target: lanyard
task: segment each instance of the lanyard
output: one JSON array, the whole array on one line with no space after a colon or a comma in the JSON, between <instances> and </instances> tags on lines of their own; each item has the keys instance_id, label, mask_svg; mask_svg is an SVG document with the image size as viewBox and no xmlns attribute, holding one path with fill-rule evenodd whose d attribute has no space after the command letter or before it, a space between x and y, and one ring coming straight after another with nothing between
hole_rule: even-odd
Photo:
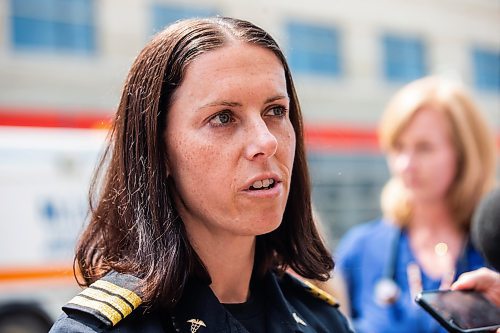
<instances>
[{"instance_id":1,"label":"lanyard","mask_svg":"<svg viewBox=\"0 0 500 333\"><path fill-rule=\"evenodd\" d=\"M402 236L402 229L398 228L391 240L389 252L389 259L384 268L383 277L375 284L374 293L375 301L381 305L386 305L395 303L399 298L401 291L395 280L396 270L397 265L400 241Z\"/></svg>"},{"instance_id":2,"label":"lanyard","mask_svg":"<svg viewBox=\"0 0 500 333\"><path fill-rule=\"evenodd\" d=\"M407 265L406 273L407 273L409 288L411 299L415 299L416 295L423 290L422 277L422 272L420 268L417 263L412 262ZM442 276L439 288L439 290L449 289L454 280L455 274L456 272L454 268L449 270Z\"/></svg>"}]
</instances>

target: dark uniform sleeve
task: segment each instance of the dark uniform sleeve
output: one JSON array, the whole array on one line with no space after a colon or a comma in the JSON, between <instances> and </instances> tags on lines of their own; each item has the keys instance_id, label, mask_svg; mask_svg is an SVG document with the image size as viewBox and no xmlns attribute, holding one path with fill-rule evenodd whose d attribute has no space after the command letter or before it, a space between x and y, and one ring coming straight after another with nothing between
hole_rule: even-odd
<instances>
[{"instance_id":1,"label":"dark uniform sleeve","mask_svg":"<svg viewBox=\"0 0 500 333\"><path fill-rule=\"evenodd\" d=\"M66 333L70 332L81 333L91 333L104 332L103 328L99 328L98 322L94 322L89 318L74 317L70 317L66 314L62 314L57 320L49 332L50 333Z\"/></svg>"},{"instance_id":2,"label":"dark uniform sleeve","mask_svg":"<svg viewBox=\"0 0 500 333\"><path fill-rule=\"evenodd\" d=\"M164 313L159 312L145 313L144 314L141 308L137 313L132 314L112 327L108 327L95 320L95 318L76 313L70 315L64 314L58 319L52 328L48 333L66 333L70 332L81 333L99 333L103 332L110 333L157 333L162 332L169 333L176 332L172 325L171 321L167 320Z\"/></svg>"}]
</instances>

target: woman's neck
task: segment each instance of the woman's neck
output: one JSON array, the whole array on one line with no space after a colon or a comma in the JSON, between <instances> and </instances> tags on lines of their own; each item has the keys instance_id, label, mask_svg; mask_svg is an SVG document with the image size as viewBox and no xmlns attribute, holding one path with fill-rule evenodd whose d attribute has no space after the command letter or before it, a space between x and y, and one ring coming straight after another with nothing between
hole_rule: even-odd
<instances>
[{"instance_id":1,"label":"woman's neck","mask_svg":"<svg viewBox=\"0 0 500 333\"><path fill-rule=\"evenodd\" d=\"M409 228L436 229L445 229L456 228L457 224L453 219L453 217L450 211L447 206L444 202L428 202L414 205L411 219Z\"/></svg>"},{"instance_id":2,"label":"woman's neck","mask_svg":"<svg viewBox=\"0 0 500 333\"><path fill-rule=\"evenodd\" d=\"M248 300L250 289L250 282L253 269L255 250L255 242L256 240L254 236L238 236L230 235L214 237L214 234L205 234L202 238L198 232L198 237L190 237L191 243L195 250L207 269L212 281L210 287L218 299L222 303L242 303Z\"/></svg>"},{"instance_id":3,"label":"woman's neck","mask_svg":"<svg viewBox=\"0 0 500 333\"><path fill-rule=\"evenodd\" d=\"M439 277L453 269L456 261L460 254L463 245L465 234L463 230L457 224L448 208L443 203L434 203L436 204L420 205L414 207L412 218L408 226L408 232L410 240L410 245L416 258L429 276L435 277Z\"/></svg>"}]
</instances>

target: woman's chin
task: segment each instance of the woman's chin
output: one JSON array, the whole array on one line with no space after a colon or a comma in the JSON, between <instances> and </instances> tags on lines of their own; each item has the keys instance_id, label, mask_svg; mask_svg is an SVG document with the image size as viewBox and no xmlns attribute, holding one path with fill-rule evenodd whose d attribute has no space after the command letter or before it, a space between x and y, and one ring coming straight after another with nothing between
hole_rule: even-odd
<instances>
[{"instance_id":1,"label":"woman's chin","mask_svg":"<svg viewBox=\"0 0 500 333\"><path fill-rule=\"evenodd\" d=\"M278 219L270 219L254 220L252 224L247 229L245 233L246 235L250 235L257 236L267 234L272 232L278 228L280 226L281 222L281 217Z\"/></svg>"}]
</instances>

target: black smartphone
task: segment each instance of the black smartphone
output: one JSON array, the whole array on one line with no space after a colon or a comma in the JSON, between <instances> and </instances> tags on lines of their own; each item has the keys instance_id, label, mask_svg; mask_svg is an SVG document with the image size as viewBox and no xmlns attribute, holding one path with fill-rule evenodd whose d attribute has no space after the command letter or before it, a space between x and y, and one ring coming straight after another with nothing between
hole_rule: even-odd
<instances>
[{"instance_id":1,"label":"black smartphone","mask_svg":"<svg viewBox=\"0 0 500 333\"><path fill-rule=\"evenodd\" d=\"M500 308L489 301L481 293L474 291L431 290L422 292L417 295L415 301L432 316L444 327L450 332L455 333L462 333L493 332L500 327Z\"/></svg>"}]
</instances>

